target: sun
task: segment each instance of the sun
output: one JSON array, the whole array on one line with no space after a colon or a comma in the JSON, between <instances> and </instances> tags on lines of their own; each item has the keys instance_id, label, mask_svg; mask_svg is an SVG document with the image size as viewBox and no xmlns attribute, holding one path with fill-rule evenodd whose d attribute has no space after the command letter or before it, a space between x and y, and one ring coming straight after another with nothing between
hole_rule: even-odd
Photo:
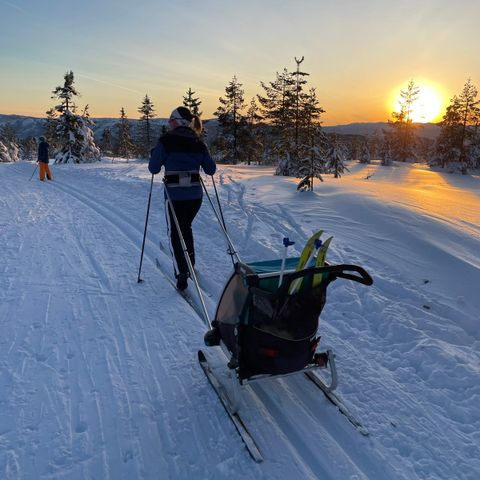
<instances>
[{"instance_id":1,"label":"sun","mask_svg":"<svg viewBox=\"0 0 480 480\"><path fill-rule=\"evenodd\" d=\"M412 110L410 114L410 118L414 122L422 123L438 121L441 119L444 102L443 100L443 96L440 89L428 83L415 83L415 84L419 89L418 97L412 106ZM401 98L400 94L400 90L405 90L405 86L396 91L395 97L393 103L393 107L394 111L399 111Z\"/></svg>"}]
</instances>

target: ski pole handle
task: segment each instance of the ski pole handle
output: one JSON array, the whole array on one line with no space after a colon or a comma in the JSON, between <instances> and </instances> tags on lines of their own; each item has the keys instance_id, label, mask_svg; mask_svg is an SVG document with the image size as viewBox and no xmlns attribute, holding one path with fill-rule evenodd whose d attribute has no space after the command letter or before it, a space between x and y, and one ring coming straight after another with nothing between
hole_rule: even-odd
<instances>
[{"instance_id":1,"label":"ski pole handle","mask_svg":"<svg viewBox=\"0 0 480 480\"><path fill-rule=\"evenodd\" d=\"M287 247L295 244L295 242L294 241L290 241L288 237L284 237L283 240L283 245L287 248L289 248Z\"/></svg>"}]
</instances>

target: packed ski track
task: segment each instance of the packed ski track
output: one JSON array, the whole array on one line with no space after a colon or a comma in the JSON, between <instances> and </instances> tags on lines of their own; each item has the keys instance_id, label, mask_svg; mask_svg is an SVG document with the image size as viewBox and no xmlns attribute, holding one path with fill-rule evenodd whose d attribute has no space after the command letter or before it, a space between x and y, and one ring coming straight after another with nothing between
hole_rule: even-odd
<instances>
[{"instance_id":1,"label":"packed ski track","mask_svg":"<svg viewBox=\"0 0 480 480\"><path fill-rule=\"evenodd\" d=\"M278 258L283 252L282 237L296 241L289 254L297 255L312 232L321 228L334 238L327 259L331 263L359 264L368 270L375 282L371 288L341 280L332 283L320 323L321 347L335 350L339 380L338 395L369 430L369 437L362 436L303 374L244 387L240 411L266 461L258 465L252 461L197 363L197 349L202 348L229 389L230 384L223 354L216 348L203 348L204 321L173 287L161 181L154 183L141 283L137 279L150 178L145 161L54 167L54 182L27 181L35 165L27 162L0 165L0 235L3 249L0 268L0 478L211 479L236 478L401 479L480 479L480 299L477 292L480 278L480 178L442 175L411 164L391 167L352 165L351 173L339 180L328 178L311 193L296 193L295 179L273 177L271 167L220 166L215 178L230 236L244 261ZM232 267L226 243L206 198L194 224L199 279L211 317ZM208 191L213 192L212 178L205 178ZM188 296L196 297L192 285Z\"/></svg>"}]
</instances>

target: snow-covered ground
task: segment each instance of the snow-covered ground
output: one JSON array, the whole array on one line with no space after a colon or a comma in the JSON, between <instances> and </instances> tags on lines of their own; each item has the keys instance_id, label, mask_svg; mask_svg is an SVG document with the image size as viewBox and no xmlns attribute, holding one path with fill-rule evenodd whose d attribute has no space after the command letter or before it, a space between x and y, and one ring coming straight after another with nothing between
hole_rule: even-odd
<instances>
[{"instance_id":1,"label":"snow-covered ground","mask_svg":"<svg viewBox=\"0 0 480 480\"><path fill-rule=\"evenodd\" d=\"M0 166L0 479L317 479L479 479L480 471L480 178L437 173L418 165L351 165L351 173L340 179L328 178L311 193L296 193L296 179L273 177L270 167L220 166L216 179L229 231L243 261L280 257L284 235L297 242L291 253L297 254L311 233L321 228L334 237L327 260L331 263L354 263L364 266L375 280L372 288L340 280L332 284L320 324L323 346L335 349L339 374L338 394L370 431L370 437L360 435L310 381L300 377L291 377L245 388L241 410L266 460L260 464L253 463L196 361L205 328L201 319L166 280L173 270L168 256L161 181L155 181L141 285L137 278L150 178L145 162L139 162L53 167L55 182L28 181L35 165L24 162ZM197 250L197 263L208 309L212 312L232 267L225 243L206 200L194 225ZM215 347L206 353L219 368L222 357ZM163 272L154 266L158 256Z\"/></svg>"}]
</instances>

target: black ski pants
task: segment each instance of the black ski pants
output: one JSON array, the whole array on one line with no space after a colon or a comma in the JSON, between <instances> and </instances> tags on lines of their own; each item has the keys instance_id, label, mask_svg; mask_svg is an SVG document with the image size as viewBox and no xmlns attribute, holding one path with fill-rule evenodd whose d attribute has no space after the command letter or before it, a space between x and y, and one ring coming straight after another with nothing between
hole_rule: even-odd
<instances>
[{"instance_id":1,"label":"black ski pants","mask_svg":"<svg viewBox=\"0 0 480 480\"><path fill-rule=\"evenodd\" d=\"M178 221L182 235L184 239L192 265L195 265L195 259L194 242L192 228L192 223L202 204L202 198L197 199L180 201L173 201L172 205ZM169 227L172 247L177 267L175 274L188 274L189 272L187 263L170 206L169 204Z\"/></svg>"}]
</instances>

